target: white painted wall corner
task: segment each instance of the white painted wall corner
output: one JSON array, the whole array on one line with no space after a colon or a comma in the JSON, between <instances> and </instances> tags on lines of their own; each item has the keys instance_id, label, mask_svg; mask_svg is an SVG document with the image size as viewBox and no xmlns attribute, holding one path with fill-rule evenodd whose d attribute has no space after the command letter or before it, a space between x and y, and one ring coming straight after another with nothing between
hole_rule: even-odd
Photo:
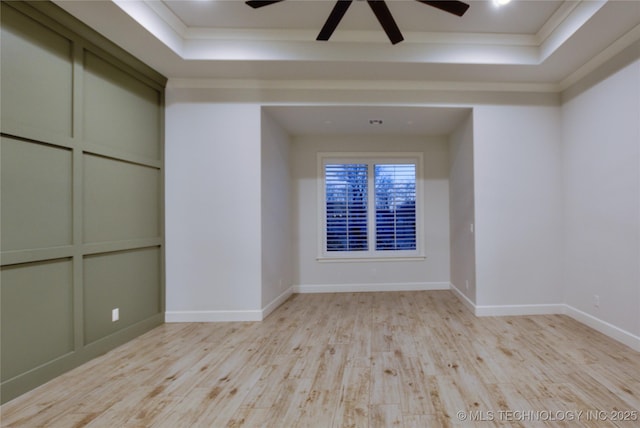
<instances>
[{"instance_id":1,"label":"white painted wall corner","mask_svg":"<svg viewBox=\"0 0 640 428\"><path fill-rule=\"evenodd\" d=\"M464 305L472 311L477 317L492 316L515 316L538 315L566 315L583 324L639 352L640 352L640 337L600 319L566 304L543 304L521 305L476 305L461 292L455 285L451 284L451 289Z\"/></svg>"}]
</instances>

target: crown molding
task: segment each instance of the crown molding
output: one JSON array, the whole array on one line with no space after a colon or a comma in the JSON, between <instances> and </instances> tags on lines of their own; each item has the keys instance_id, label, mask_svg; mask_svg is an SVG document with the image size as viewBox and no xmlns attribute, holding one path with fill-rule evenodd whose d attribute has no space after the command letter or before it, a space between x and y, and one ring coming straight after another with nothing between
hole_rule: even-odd
<instances>
[{"instance_id":1,"label":"crown molding","mask_svg":"<svg viewBox=\"0 0 640 428\"><path fill-rule=\"evenodd\" d=\"M290 61L294 60L341 61L390 61L404 63L501 64L526 65L540 64L554 52L592 16L605 4L606 0L583 0L563 3L536 34L504 34L407 32L402 45L390 46L382 31L342 31L333 37L330 44L320 44L315 40L316 32L309 30L196 28L185 25L163 2L150 0L135 2L124 0L111 0L119 7L182 58L186 60L273 60ZM380 55L380 49L384 50L385 55Z\"/></svg>"},{"instance_id":2,"label":"crown molding","mask_svg":"<svg viewBox=\"0 0 640 428\"><path fill-rule=\"evenodd\" d=\"M252 97L263 93L271 99L282 97L302 97L305 90L312 91L314 98L323 99L322 91L329 87L332 95L341 91L359 98L367 90L392 98L402 96L413 100L433 96L439 91L450 91L458 99L464 99L466 90L487 97L496 91L514 98L519 93L528 94L539 93L544 97L562 93L589 79L622 50L631 55L640 38L638 25L592 57L554 74L549 69L559 68L557 55L549 59L550 54L563 47L576 31L600 16L611 17L610 1L598 0L565 1L535 34L485 34L418 32L407 32L405 42L391 46L382 31L341 31L328 43L315 42L315 30L257 30L192 28L184 24L161 0L111 0L96 6L76 6L73 1L53 0L76 15L105 34L113 34L114 42L126 47L127 36L154 39L152 58L156 55L167 67L166 75L180 77L192 75L194 79L171 79L175 87L210 88L225 97L235 89ZM365 80L355 82L354 73L350 73L350 80L340 82L339 73L317 73L333 77L322 80L306 80L303 74L295 73L299 79L285 80L250 79L252 66L258 71L264 63L269 71L257 74L279 78L270 71L279 65L285 65L305 62L305 66L330 67L333 71L343 67L374 67L379 63L387 72L398 63L397 70L414 70L406 75L407 80L392 81L378 80L370 72ZM493 65L515 65L514 70L540 70L552 80L534 81L524 78L519 82L500 82L501 78L510 68L498 68ZM466 65L480 65L481 74L456 74L447 82L446 66ZM219 64L224 71L212 74L223 78L219 80L194 78L207 76L207 70L216 70ZM133 54L143 59L144 44L132 42ZM428 64L439 65L432 68L425 67L425 83L415 71ZM247 79L232 79L236 63ZM97 14L118 25L102 25ZM126 28L124 35L117 33L117 28ZM496 69L495 80L488 72Z\"/></svg>"},{"instance_id":3,"label":"crown molding","mask_svg":"<svg viewBox=\"0 0 640 428\"><path fill-rule=\"evenodd\" d=\"M185 29L184 40L239 41L256 41L254 40L285 42L291 41L318 44L315 39L317 32L312 30L288 29L233 29L190 27ZM418 32L404 31L403 35L406 39L401 43L406 44L418 43L424 44L504 45L509 46L538 46L538 39L536 35L520 34L478 33L453 33L431 32ZM331 44L355 42L390 44L387 37L382 31L366 31L342 30L331 37Z\"/></svg>"},{"instance_id":4,"label":"crown molding","mask_svg":"<svg viewBox=\"0 0 640 428\"><path fill-rule=\"evenodd\" d=\"M111 0L116 6L169 48L177 55L182 56L187 40L185 37L187 27L160 1L155 2L143 1Z\"/></svg>"},{"instance_id":5,"label":"crown molding","mask_svg":"<svg viewBox=\"0 0 640 428\"><path fill-rule=\"evenodd\" d=\"M640 23L621 37L568 76L558 83L559 91L564 91L577 84L602 67L609 65L614 66L614 72L617 68L615 66L615 59L618 55L623 54L625 50L629 50L630 52L628 61L623 61L623 65L630 61L640 59Z\"/></svg>"},{"instance_id":6,"label":"crown molding","mask_svg":"<svg viewBox=\"0 0 640 428\"><path fill-rule=\"evenodd\" d=\"M565 1L547 21L538 31L535 36L536 45L540 45L552 35L556 30L571 14L580 3L581 2L571 2Z\"/></svg>"},{"instance_id":7,"label":"crown molding","mask_svg":"<svg viewBox=\"0 0 640 428\"><path fill-rule=\"evenodd\" d=\"M559 18L565 14L559 15L553 22L554 28L550 31L543 26L544 33L539 32L540 35L538 48L539 52L539 62L541 63L552 55L590 19L607 3L607 0L593 0L585 1L583 0L576 4L566 15L563 19Z\"/></svg>"},{"instance_id":8,"label":"crown molding","mask_svg":"<svg viewBox=\"0 0 640 428\"><path fill-rule=\"evenodd\" d=\"M319 90L338 91L342 90L357 91L436 91L459 92L518 92L555 93L559 91L559 86L555 84L520 83L480 82L415 81L367 80L261 80L239 79L196 79L170 78L166 88L185 89L216 89L249 90Z\"/></svg>"}]
</instances>

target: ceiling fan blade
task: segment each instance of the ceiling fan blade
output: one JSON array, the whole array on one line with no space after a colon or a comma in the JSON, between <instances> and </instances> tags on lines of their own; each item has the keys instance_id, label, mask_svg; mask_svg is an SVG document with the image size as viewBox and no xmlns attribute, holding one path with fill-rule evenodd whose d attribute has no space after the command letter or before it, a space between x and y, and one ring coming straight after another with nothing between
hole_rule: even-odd
<instances>
[{"instance_id":1,"label":"ceiling fan blade","mask_svg":"<svg viewBox=\"0 0 640 428\"><path fill-rule=\"evenodd\" d=\"M327 41L331 36L335 30L351 4L353 0L338 0L317 37L316 40Z\"/></svg>"},{"instance_id":2,"label":"ceiling fan blade","mask_svg":"<svg viewBox=\"0 0 640 428\"><path fill-rule=\"evenodd\" d=\"M250 0L245 2L246 4L255 9L270 5L276 3L283 1L284 0Z\"/></svg>"},{"instance_id":3,"label":"ceiling fan blade","mask_svg":"<svg viewBox=\"0 0 640 428\"><path fill-rule=\"evenodd\" d=\"M367 0L367 2L371 8L384 30L391 42L394 45L404 40L403 36L384 0Z\"/></svg>"},{"instance_id":4,"label":"ceiling fan blade","mask_svg":"<svg viewBox=\"0 0 640 428\"><path fill-rule=\"evenodd\" d=\"M469 7L469 4L465 3L461 1L451 0L416 0L421 3L426 4L439 9L461 17L463 16Z\"/></svg>"}]
</instances>

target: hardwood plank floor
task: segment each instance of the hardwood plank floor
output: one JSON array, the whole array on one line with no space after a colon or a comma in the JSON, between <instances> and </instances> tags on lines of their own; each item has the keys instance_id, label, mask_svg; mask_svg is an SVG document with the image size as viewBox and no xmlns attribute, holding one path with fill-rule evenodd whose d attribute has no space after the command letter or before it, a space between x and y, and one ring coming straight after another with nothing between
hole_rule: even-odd
<instances>
[{"instance_id":1,"label":"hardwood plank floor","mask_svg":"<svg viewBox=\"0 0 640 428\"><path fill-rule=\"evenodd\" d=\"M294 295L262 323L196 323L166 324L0 407L3 427L315 427L554 426L640 426L640 354L565 316L489 317L476 319L449 290L421 292L321 294ZM613 421L613 417L625 418L629 421Z\"/></svg>"}]
</instances>

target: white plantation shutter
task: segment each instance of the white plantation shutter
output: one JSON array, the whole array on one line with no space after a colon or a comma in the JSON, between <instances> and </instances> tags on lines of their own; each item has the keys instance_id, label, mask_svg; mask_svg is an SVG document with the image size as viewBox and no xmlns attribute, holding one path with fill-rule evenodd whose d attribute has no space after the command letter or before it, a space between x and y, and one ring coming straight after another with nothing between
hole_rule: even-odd
<instances>
[{"instance_id":1,"label":"white plantation shutter","mask_svg":"<svg viewBox=\"0 0 640 428\"><path fill-rule=\"evenodd\" d=\"M325 169L326 233L326 251L330 252L341 251L368 251L368 164L326 164Z\"/></svg>"},{"instance_id":2,"label":"white plantation shutter","mask_svg":"<svg viewBox=\"0 0 640 428\"><path fill-rule=\"evenodd\" d=\"M423 245L420 239L422 227L420 216L423 201L417 199L422 194L420 180L422 157L420 153L403 154L353 153L319 154L318 165L324 180L319 183L319 223L318 260L325 259L410 258L423 258Z\"/></svg>"},{"instance_id":3,"label":"white plantation shutter","mask_svg":"<svg viewBox=\"0 0 640 428\"><path fill-rule=\"evenodd\" d=\"M375 189L376 251L382 251L416 250L416 168L414 164L376 164L374 172Z\"/></svg>"}]
</instances>

